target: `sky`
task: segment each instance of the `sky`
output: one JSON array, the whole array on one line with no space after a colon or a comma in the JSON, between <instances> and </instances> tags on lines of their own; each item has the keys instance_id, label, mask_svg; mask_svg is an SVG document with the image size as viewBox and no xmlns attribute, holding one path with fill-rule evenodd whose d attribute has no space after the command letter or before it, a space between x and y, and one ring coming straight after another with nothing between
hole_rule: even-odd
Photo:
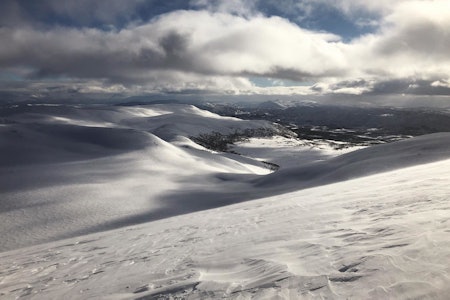
<instances>
[{"instance_id":1,"label":"sky","mask_svg":"<svg viewBox=\"0 0 450 300\"><path fill-rule=\"evenodd\" d=\"M360 99L364 97L383 97L387 99L439 99L450 105L450 0L380 0L376 1L356 0L168 0L1 0L0 8L0 101L23 100L99 98L110 99L149 95L174 98L183 96L202 97L272 97L287 96L303 98L316 97Z\"/></svg>"}]
</instances>

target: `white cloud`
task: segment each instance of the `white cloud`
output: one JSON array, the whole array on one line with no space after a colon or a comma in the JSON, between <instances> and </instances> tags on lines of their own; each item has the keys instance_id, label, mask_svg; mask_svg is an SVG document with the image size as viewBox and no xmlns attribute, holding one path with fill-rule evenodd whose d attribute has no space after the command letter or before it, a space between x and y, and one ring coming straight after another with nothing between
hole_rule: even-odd
<instances>
[{"instance_id":1,"label":"white cloud","mask_svg":"<svg viewBox=\"0 0 450 300\"><path fill-rule=\"evenodd\" d=\"M438 80L431 83L431 86L434 87L441 87L450 88L450 79L440 79L442 80Z\"/></svg>"},{"instance_id":2,"label":"white cloud","mask_svg":"<svg viewBox=\"0 0 450 300\"><path fill-rule=\"evenodd\" d=\"M382 26L378 33L365 36L348 45L347 53L351 53L356 59L360 74L386 76L396 78L409 78L428 79L442 76L450 72L450 25L450 1L410 1L397 5L394 11L386 17Z\"/></svg>"},{"instance_id":3,"label":"white cloud","mask_svg":"<svg viewBox=\"0 0 450 300\"><path fill-rule=\"evenodd\" d=\"M217 12L224 13L233 14L241 16L251 16L257 14L256 4L256 0L245 0L247 1L241 0L191 0L190 3L191 6L207 10L211 12Z\"/></svg>"},{"instance_id":4,"label":"white cloud","mask_svg":"<svg viewBox=\"0 0 450 300\"><path fill-rule=\"evenodd\" d=\"M374 13L382 15L389 13L394 10L396 5L403 2L407 2L411 0L398 0L394 1L388 0L366 1L367 0L331 0L332 4L343 12L350 15L354 15L362 12L369 13ZM319 0L324 1L326 0ZM311 0L309 1L315 1Z\"/></svg>"}]
</instances>

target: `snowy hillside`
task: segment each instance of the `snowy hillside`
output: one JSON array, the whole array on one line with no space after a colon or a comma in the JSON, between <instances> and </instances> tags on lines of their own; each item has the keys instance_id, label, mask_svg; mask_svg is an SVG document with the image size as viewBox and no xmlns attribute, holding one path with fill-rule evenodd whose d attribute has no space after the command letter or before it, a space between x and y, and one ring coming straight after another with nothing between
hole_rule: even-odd
<instances>
[{"instance_id":1,"label":"snowy hillside","mask_svg":"<svg viewBox=\"0 0 450 300\"><path fill-rule=\"evenodd\" d=\"M449 293L450 271L449 261L450 245L448 237L450 203L448 199L450 159L390 172L219 208L166 219L149 223L0 254L0 295L6 299L92 299L162 299L175 298L196 299L225 298L236 299L313 298L342 299L446 299Z\"/></svg>"},{"instance_id":2,"label":"snowy hillside","mask_svg":"<svg viewBox=\"0 0 450 300\"><path fill-rule=\"evenodd\" d=\"M241 129L275 128L266 121L244 121L234 118L222 117L189 105L154 105L146 107L117 107L31 106L2 109L0 117L3 123L0 127L0 180L2 223L0 230L1 239L0 250L6 250L48 241L152 220L200 209L189 205L175 205L164 201L165 194L216 184L215 174L229 173L236 174L266 174L270 172L263 163L237 155L214 153L192 142L188 137L214 130L225 134ZM219 202L210 201L201 206L206 208L224 205Z\"/></svg>"},{"instance_id":3,"label":"snowy hillside","mask_svg":"<svg viewBox=\"0 0 450 300\"><path fill-rule=\"evenodd\" d=\"M235 144L231 149L234 153L215 152L193 142L193 137L212 132L231 134L240 130L264 128L276 135L280 129L266 121L247 121L215 115L192 106L171 104L131 107L22 106L5 108L0 111L0 191L1 195L0 299L221 299L316 299L446 299L450 288L449 196L450 191L450 133L439 133L371 147L336 150L328 146L282 136L253 138ZM267 162L281 167L275 172L269 169Z\"/></svg>"}]
</instances>

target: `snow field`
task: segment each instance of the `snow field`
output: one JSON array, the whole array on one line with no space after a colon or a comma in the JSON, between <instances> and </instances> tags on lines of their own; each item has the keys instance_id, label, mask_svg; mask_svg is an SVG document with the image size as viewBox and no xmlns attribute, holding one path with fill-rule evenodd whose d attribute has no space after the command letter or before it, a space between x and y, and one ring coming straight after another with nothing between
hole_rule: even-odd
<instances>
[{"instance_id":1,"label":"snow field","mask_svg":"<svg viewBox=\"0 0 450 300\"><path fill-rule=\"evenodd\" d=\"M213 152L196 144L187 137L211 131L231 133L237 129L269 127L267 122L242 121L234 118L223 118L187 105L157 105L149 107L27 107L1 115L6 122L0 128L1 251L0 256L0 299L158 299L162 298L209 299L225 298L236 299L447 299L450 291L450 247L448 214L450 210L450 133L441 133L349 152L337 152L325 147L312 148L303 141L278 137L270 139L253 139L236 145L233 149L243 155ZM260 160L280 164L280 170L271 173Z\"/></svg>"},{"instance_id":2,"label":"snow field","mask_svg":"<svg viewBox=\"0 0 450 300\"><path fill-rule=\"evenodd\" d=\"M1 253L1 277L0 292L5 298L38 299L64 298L133 299L146 297L219 298L225 297L230 299L313 298L399 299L418 298L445 299L449 291L448 287L450 267L447 263L450 251L448 211L450 207L448 200L450 190L448 183L450 160L446 160L286 194L152 222L14 251Z\"/></svg>"}]
</instances>

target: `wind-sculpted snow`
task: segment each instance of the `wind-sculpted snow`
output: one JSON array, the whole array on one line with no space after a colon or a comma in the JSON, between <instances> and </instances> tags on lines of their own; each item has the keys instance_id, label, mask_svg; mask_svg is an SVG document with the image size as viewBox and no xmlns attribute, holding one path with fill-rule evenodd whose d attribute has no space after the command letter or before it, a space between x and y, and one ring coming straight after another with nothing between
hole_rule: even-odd
<instances>
[{"instance_id":1,"label":"wind-sculpted snow","mask_svg":"<svg viewBox=\"0 0 450 300\"><path fill-rule=\"evenodd\" d=\"M166 219L145 224L61 241L0 254L0 296L6 299L186 299L376 299L447 299L450 291L449 234L450 189L449 180L450 159L385 173L219 208Z\"/></svg>"},{"instance_id":2,"label":"wind-sculpted snow","mask_svg":"<svg viewBox=\"0 0 450 300\"><path fill-rule=\"evenodd\" d=\"M446 299L450 290L449 240L450 150L450 133L440 133L348 152L313 148L302 141L278 137L269 141L273 147L278 144L280 152L257 149L265 139L242 142L232 149L245 155L213 152L195 143L189 136L211 132L227 134L246 129L277 128L265 121L244 121L234 118L225 118L185 105L156 105L145 107L117 107L35 106L13 107L0 110L0 250L9 252L0 253L0 299L160 299L171 298L204 299L227 298L233 299L312 298L345 299ZM281 169L272 173L260 160L281 164Z\"/></svg>"}]
</instances>

